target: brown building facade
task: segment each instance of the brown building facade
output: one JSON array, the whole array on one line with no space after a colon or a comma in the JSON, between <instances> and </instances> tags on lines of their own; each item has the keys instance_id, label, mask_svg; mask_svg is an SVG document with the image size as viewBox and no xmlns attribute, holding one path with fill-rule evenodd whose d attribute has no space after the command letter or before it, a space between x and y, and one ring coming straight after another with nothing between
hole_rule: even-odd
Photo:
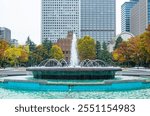
<instances>
[{"instance_id":1,"label":"brown building facade","mask_svg":"<svg viewBox=\"0 0 150 116\"><path fill-rule=\"evenodd\" d=\"M71 46L73 35L73 33L72 32L68 32L68 34L66 38L62 39L58 39L57 43L56 44L60 47L61 47L62 50L64 55L64 59L69 63L70 62L71 50Z\"/></svg>"}]
</instances>

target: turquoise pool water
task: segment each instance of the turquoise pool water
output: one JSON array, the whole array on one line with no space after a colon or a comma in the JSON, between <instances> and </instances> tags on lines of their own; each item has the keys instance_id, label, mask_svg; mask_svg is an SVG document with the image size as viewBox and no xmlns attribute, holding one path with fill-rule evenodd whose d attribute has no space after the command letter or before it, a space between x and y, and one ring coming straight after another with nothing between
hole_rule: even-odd
<instances>
[{"instance_id":1,"label":"turquoise pool water","mask_svg":"<svg viewBox=\"0 0 150 116\"><path fill-rule=\"evenodd\" d=\"M71 85L63 84L61 83L65 83L69 81L59 80L46 80L45 79L46 83L34 82L33 78L29 76L26 76L22 77L8 77L0 78L0 81L7 80L3 82L0 82L0 99L150 99L150 82L145 81L145 80L149 80L148 78L132 77L116 77L113 83L110 83L109 80L104 84L100 84L106 81L104 80L93 80L92 83L97 84L95 85L72 85L73 84L80 83L78 82L83 83L90 84L91 80L85 80L80 81L70 80L69 83L71 83ZM115 81L121 80L122 82L116 83ZM126 82L130 80L136 80L131 82ZM53 84L56 83L59 82L62 84ZM53 83L52 85L48 83ZM28 81L32 81L33 82L28 82Z\"/></svg>"},{"instance_id":2,"label":"turquoise pool water","mask_svg":"<svg viewBox=\"0 0 150 116\"><path fill-rule=\"evenodd\" d=\"M38 91L26 91L6 89L0 88L0 99L150 99L150 89L133 90L129 91L120 91L100 92L93 91L91 92L55 92L45 91L47 92L42 91L36 92Z\"/></svg>"}]
</instances>

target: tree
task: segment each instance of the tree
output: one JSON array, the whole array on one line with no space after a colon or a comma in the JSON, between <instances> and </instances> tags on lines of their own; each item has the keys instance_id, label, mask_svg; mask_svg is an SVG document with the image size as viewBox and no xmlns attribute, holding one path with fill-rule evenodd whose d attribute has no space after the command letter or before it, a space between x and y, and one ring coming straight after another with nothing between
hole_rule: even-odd
<instances>
[{"instance_id":1,"label":"tree","mask_svg":"<svg viewBox=\"0 0 150 116\"><path fill-rule=\"evenodd\" d=\"M129 63L133 65L133 66L137 65L138 66L147 66L149 65L150 57L150 53L147 51L150 49L148 45L150 43L149 38L150 36L148 36L148 32L145 32L139 36L133 37L129 39L127 40L129 41L124 41L121 43L120 44L118 48L114 50L113 55L114 60L118 61L118 62L126 64L127 63Z\"/></svg>"},{"instance_id":2,"label":"tree","mask_svg":"<svg viewBox=\"0 0 150 116\"><path fill-rule=\"evenodd\" d=\"M150 25L149 25L145 32L142 34L140 36L141 41L140 48L142 50L143 54L144 57L145 55L145 62L146 64L150 62Z\"/></svg>"},{"instance_id":3,"label":"tree","mask_svg":"<svg viewBox=\"0 0 150 116\"><path fill-rule=\"evenodd\" d=\"M18 63L23 63L28 61L28 54L26 50L27 49L25 49L21 47L10 47L5 51L4 55L8 62L9 63L13 66L17 67L16 66L20 64Z\"/></svg>"},{"instance_id":4,"label":"tree","mask_svg":"<svg viewBox=\"0 0 150 116\"><path fill-rule=\"evenodd\" d=\"M141 63L143 58L143 54L140 48L141 40L138 36L137 37L131 38L128 40L128 43L127 48L128 46L127 50L129 51L127 51L129 55L128 59L126 60L129 60L133 62L134 63L139 66Z\"/></svg>"},{"instance_id":5,"label":"tree","mask_svg":"<svg viewBox=\"0 0 150 116\"><path fill-rule=\"evenodd\" d=\"M30 55L32 56L30 56L31 58L31 63L30 61L31 65L31 66L40 64L42 61L47 59L50 58L48 53L47 50L42 46L44 45L38 45L35 49Z\"/></svg>"},{"instance_id":6,"label":"tree","mask_svg":"<svg viewBox=\"0 0 150 116\"><path fill-rule=\"evenodd\" d=\"M21 63L25 63L28 62L29 58L29 47L27 46L23 46L21 45L17 48L20 49L21 54L19 58L19 62Z\"/></svg>"},{"instance_id":7,"label":"tree","mask_svg":"<svg viewBox=\"0 0 150 116\"><path fill-rule=\"evenodd\" d=\"M92 60L96 58L96 45L94 39L89 36L85 36L85 37L78 40L78 45L77 45L79 57L81 61L87 59L88 59Z\"/></svg>"},{"instance_id":8,"label":"tree","mask_svg":"<svg viewBox=\"0 0 150 116\"><path fill-rule=\"evenodd\" d=\"M61 48L57 45L53 45L50 52L51 55L51 59L52 58L59 60L63 59L64 57L64 55Z\"/></svg>"},{"instance_id":9,"label":"tree","mask_svg":"<svg viewBox=\"0 0 150 116\"><path fill-rule=\"evenodd\" d=\"M47 51L50 56L50 51L52 47L52 42L50 40L46 39L44 39L44 41L42 43L43 46Z\"/></svg>"},{"instance_id":10,"label":"tree","mask_svg":"<svg viewBox=\"0 0 150 116\"><path fill-rule=\"evenodd\" d=\"M30 37L28 37L26 42L26 46L27 44L29 46L29 50L32 52L34 49L35 51L36 44L32 41L31 41Z\"/></svg>"},{"instance_id":11,"label":"tree","mask_svg":"<svg viewBox=\"0 0 150 116\"><path fill-rule=\"evenodd\" d=\"M112 60L111 52L110 54L107 48L107 45L104 41L102 45L101 55L101 59L99 60L102 60L108 63L110 63L110 60Z\"/></svg>"},{"instance_id":12,"label":"tree","mask_svg":"<svg viewBox=\"0 0 150 116\"><path fill-rule=\"evenodd\" d=\"M27 66L32 66L34 61L33 62L32 54L33 56L33 52L36 48L36 44L32 41L31 41L30 37L28 37L26 42L26 46L28 46L29 50L29 59L27 63Z\"/></svg>"},{"instance_id":13,"label":"tree","mask_svg":"<svg viewBox=\"0 0 150 116\"><path fill-rule=\"evenodd\" d=\"M113 56L114 60L115 60L121 63L126 61L129 57L128 50L127 42L125 41L124 41L121 43L120 44L119 48L115 49L113 52Z\"/></svg>"},{"instance_id":14,"label":"tree","mask_svg":"<svg viewBox=\"0 0 150 116\"><path fill-rule=\"evenodd\" d=\"M0 40L0 67L5 67L6 60L4 56L5 51L9 48L9 43L4 40Z\"/></svg>"},{"instance_id":15,"label":"tree","mask_svg":"<svg viewBox=\"0 0 150 116\"><path fill-rule=\"evenodd\" d=\"M105 42L103 42L102 47L103 50L106 51L107 51L107 46Z\"/></svg>"},{"instance_id":16,"label":"tree","mask_svg":"<svg viewBox=\"0 0 150 116\"><path fill-rule=\"evenodd\" d=\"M116 41L114 48L114 50L118 48L120 44L123 40L121 36L119 36Z\"/></svg>"},{"instance_id":17,"label":"tree","mask_svg":"<svg viewBox=\"0 0 150 116\"><path fill-rule=\"evenodd\" d=\"M98 40L96 43L96 59L101 59L101 52L102 52L101 48L101 44Z\"/></svg>"}]
</instances>

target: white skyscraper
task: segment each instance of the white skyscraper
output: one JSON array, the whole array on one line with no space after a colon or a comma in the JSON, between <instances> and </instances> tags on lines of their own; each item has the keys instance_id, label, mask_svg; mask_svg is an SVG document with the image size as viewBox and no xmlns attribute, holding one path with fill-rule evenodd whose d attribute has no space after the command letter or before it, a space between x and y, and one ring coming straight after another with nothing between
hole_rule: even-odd
<instances>
[{"instance_id":1,"label":"white skyscraper","mask_svg":"<svg viewBox=\"0 0 150 116\"><path fill-rule=\"evenodd\" d=\"M78 36L76 37L80 37L80 0L42 0L42 42L45 39L50 39L53 43L57 42L58 39L65 38L67 35L68 31L72 31Z\"/></svg>"}]
</instances>

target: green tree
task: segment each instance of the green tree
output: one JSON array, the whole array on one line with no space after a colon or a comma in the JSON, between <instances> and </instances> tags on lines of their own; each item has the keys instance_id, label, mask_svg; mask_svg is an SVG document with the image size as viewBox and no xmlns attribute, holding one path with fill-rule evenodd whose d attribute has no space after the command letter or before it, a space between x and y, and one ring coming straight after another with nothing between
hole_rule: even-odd
<instances>
[{"instance_id":1,"label":"green tree","mask_svg":"<svg viewBox=\"0 0 150 116\"><path fill-rule=\"evenodd\" d=\"M107 46L106 42L103 42L102 47L103 50L106 51L107 51Z\"/></svg>"},{"instance_id":2,"label":"green tree","mask_svg":"<svg viewBox=\"0 0 150 116\"><path fill-rule=\"evenodd\" d=\"M114 48L114 50L118 48L120 44L123 40L121 36L119 36L116 41Z\"/></svg>"},{"instance_id":3,"label":"green tree","mask_svg":"<svg viewBox=\"0 0 150 116\"><path fill-rule=\"evenodd\" d=\"M80 61L87 59L90 59L91 60L96 58L96 44L94 40L94 39L89 36L85 36L85 37L78 40L78 45L77 45L79 57L80 59Z\"/></svg>"},{"instance_id":4,"label":"green tree","mask_svg":"<svg viewBox=\"0 0 150 116\"><path fill-rule=\"evenodd\" d=\"M33 52L31 51L35 50L36 44L32 41L31 40L29 36L28 37L26 43L26 45L30 46L29 47L29 51Z\"/></svg>"},{"instance_id":5,"label":"green tree","mask_svg":"<svg viewBox=\"0 0 150 116\"><path fill-rule=\"evenodd\" d=\"M51 55L51 59L52 58L59 60L63 59L64 57L64 55L61 48L57 45L53 45L50 52Z\"/></svg>"},{"instance_id":6,"label":"green tree","mask_svg":"<svg viewBox=\"0 0 150 116\"><path fill-rule=\"evenodd\" d=\"M52 47L52 42L50 40L46 39L44 39L44 41L42 43L43 46L47 51L50 57L50 51Z\"/></svg>"},{"instance_id":7,"label":"green tree","mask_svg":"<svg viewBox=\"0 0 150 116\"><path fill-rule=\"evenodd\" d=\"M31 56L32 60L31 58L32 63L31 61L32 66L40 64L42 61L47 59L50 58L48 53L46 49L44 49L46 48L42 46L44 45L38 45L35 49L31 54Z\"/></svg>"},{"instance_id":8,"label":"green tree","mask_svg":"<svg viewBox=\"0 0 150 116\"><path fill-rule=\"evenodd\" d=\"M112 56L110 52L109 52L107 48L107 44L104 42L103 41L101 53L101 58L100 56L101 59L99 60L102 60L108 63L110 63L110 60L112 60Z\"/></svg>"},{"instance_id":9,"label":"green tree","mask_svg":"<svg viewBox=\"0 0 150 116\"><path fill-rule=\"evenodd\" d=\"M28 37L26 42L26 46L28 46L29 50L29 59L27 63L25 64L28 66L32 66L34 62L33 57L32 59L33 55L32 57L33 53L33 52L36 48L36 44L32 41L31 41L30 37Z\"/></svg>"},{"instance_id":10,"label":"green tree","mask_svg":"<svg viewBox=\"0 0 150 116\"><path fill-rule=\"evenodd\" d=\"M101 59L101 55L102 49L101 48L101 44L98 40L96 43L96 59Z\"/></svg>"}]
</instances>

